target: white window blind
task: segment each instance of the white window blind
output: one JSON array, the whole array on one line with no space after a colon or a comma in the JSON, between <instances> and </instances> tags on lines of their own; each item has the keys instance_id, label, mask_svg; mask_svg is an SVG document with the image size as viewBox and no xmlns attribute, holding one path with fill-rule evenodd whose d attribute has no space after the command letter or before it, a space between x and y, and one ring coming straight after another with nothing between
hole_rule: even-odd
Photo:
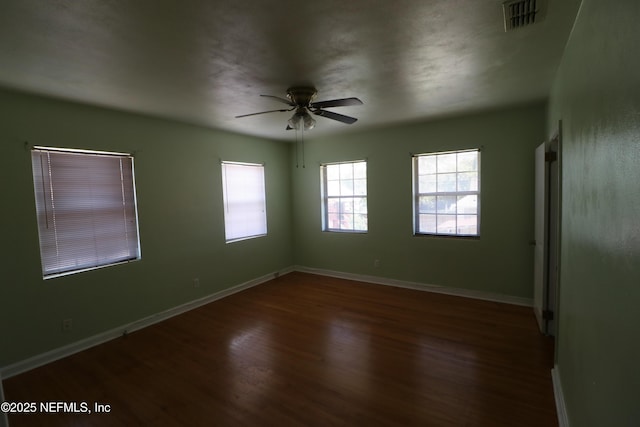
<instances>
[{"instance_id":1,"label":"white window blind","mask_svg":"<svg viewBox=\"0 0 640 427\"><path fill-rule=\"evenodd\" d=\"M225 229L225 237L227 242L267 235L266 202L264 172L264 166L259 164L228 162L222 162L222 175Z\"/></svg>"},{"instance_id":2,"label":"white window blind","mask_svg":"<svg viewBox=\"0 0 640 427\"><path fill-rule=\"evenodd\" d=\"M32 161L37 218L43 274L45 278L99 267L140 258L134 179L133 158L126 154L65 150L37 147L32 150Z\"/></svg>"}]
</instances>

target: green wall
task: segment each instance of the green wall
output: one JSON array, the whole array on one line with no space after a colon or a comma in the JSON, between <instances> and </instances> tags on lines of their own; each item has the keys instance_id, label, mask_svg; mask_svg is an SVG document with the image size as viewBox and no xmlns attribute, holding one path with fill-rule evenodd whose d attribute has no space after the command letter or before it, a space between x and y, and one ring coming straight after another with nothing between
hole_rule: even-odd
<instances>
[{"instance_id":1,"label":"green wall","mask_svg":"<svg viewBox=\"0 0 640 427\"><path fill-rule=\"evenodd\" d=\"M570 424L577 427L600 426L640 426L640 416L640 266L640 57L638 53L640 4L637 0L608 1L584 0L560 67L551 97L549 113L549 130L553 129L560 118L563 122L562 225L560 300L557 349L557 363Z\"/></svg>"},{"instance_id":2,"label":"green wall","mask_svg":"<svg viewBox=\"0 0 640 427\"><path fill-rule=\"evenodd\" d=\"M295 252L295 263L300 266L375 276L418 283L470 289L527 298L532 298L533 251L529 243L533 236L534 149L544 140L546 109L543 103L495 112L488 112L425 123L408 124L401 126L320 139L305 143L306 168L292 167ZM480 240L434 237L413 237L412 232L412 170L411 153L418 153L473 148L481 147L481 236ZM365 159L368 163L368 196L369 230L366 234L321 232L320 163ZM376 259L380 260L379 268L373 265Z\"/></svg>"},{"instance_id":3,"label":"green wall","mask_svg":"<svg viewBox=\"0 0 640 427\"><path fill-rule=\"evenodd\" d=\"M4 277L0 291L0 333L8 344L0 351L0 367L14 363L293 265L527 298L532 297L533 178L533 149L544 139L546 108L543 103L440 120L310 140L305 144L305 167L296 167L294 144L252 138L174 122L0 90L0 111L3 127L0 137L3 153L0 162L3 202L0 227L6 254L2 266ZM39 145L135 152L142 261L43 281L41 275L29 150L24 143ZM411 153L481 147L481 239L467 239L412 236ZM225 245L219 159L266 163L266 176L269 236ZM367 158L368 182L369 233L363 234L321 232L320 163ZM73 331L62 333L61 320L73 318ZM198 276L201 286L195 289L191 280Z\"/></svg>"},{"instance_id":4,"label":"green wall","mask_svg":"<svg viewBox=\"0 0 640 427\"><path fill-rule=\"evenodd\" d=\"M0 159L2 261L0 287L0 367L97 334L292 265L292 250L290 184L290 144L252 138L188 125L4 91L0 91L0 145L2 152ZM24 142L34 145L134 152L142 257L140 261L47 280L42 280L29 151ZM220 159L251 162L265 162L268 209L268 236L225 245L222 203ZM62 319L73 318L73 331L62 333ZM200 278L200 287L194 288L192 279Z\"/></svg>"}]
</instances>

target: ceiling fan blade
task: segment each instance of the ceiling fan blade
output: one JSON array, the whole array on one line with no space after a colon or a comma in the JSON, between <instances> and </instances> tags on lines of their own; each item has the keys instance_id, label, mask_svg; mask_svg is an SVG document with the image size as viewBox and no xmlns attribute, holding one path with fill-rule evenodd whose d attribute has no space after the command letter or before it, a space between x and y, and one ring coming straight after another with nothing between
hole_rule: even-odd
<instances>
[{"instance_id":1,"label":"ceiling fan blade","mask_svg":"<svg viewBox=\"0 0 640 427\"><path fill-rule=\"evenodd\" d=\"M247 114L235 116L235 118L239 118L257 115L275 112L284 112L291 111L296 107L289 109L284 109L272 110L254 113Z\"/></svg>"},{"instance_id":2,"label":"ceiling fan blade","mask_svg":"<svg viewBox=\"0 0 640 427\"><path fill-rule=\"evenodd\" d=\"M323 110L314 110L313 113L320 116L339 121L346 124L351 124L357 121L359 119L348 116L329 111Z\"/></svg>"},{"instance_id":3,"label":"ceiling fan blade","mask_svg":"<svg viewBox=\"0 0 640 427\"><path fill-rule=\"evenodd\" d=\"M312 108L324 108L344 106L350 106L361 105L364 103L360 99L354 97L348 98L329 100L311 103L310 106Z\"/></svg>"},{"instance_id":4,"label":"ceiling fan blade","mask_svg":"<svg viewBox=\"0 0 640 427\"><path fill-rule=\"evenodd\" d=\"M289 100L287 99L276 96L270 95L261 95L259 96L271 98L291 106L295 106L295 104Z\"/></svg>"}]
</instances>

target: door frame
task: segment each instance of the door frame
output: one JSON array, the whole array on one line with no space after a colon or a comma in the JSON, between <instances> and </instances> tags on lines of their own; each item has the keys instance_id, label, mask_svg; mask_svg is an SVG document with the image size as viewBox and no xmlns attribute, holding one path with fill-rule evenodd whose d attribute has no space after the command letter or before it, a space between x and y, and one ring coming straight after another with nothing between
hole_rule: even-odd
<instances>
[{"instance_id":1,"label":"door frame","mask_svg":"<svg viewBox=\"0 0 640 427\"><path fill-rule=\"evenodd\" d=\"M557 338L559 313L560 279L560 263L562 179L562 122L559 120L557 128L549 139L536 148L536 229L540 234L535 234L533 242L535 247L534 260L534 310L541 332L546 335L551 335ZM538 176L542 165L542 177ZM538 215L542 210L542 217Z\"/></svg>"},{"instance_id":2,"label":"door frame","mask_svg":"<svg viewBox=\"0 0 640 427\"><path fill-rule=\"evenodd\" d=\"M556 159L554 167L556 174L556 180L555 184L550 178L550 185L554 185L555 187L551 194L554 198L555 204L555 210L554 215L556 220L554 241L555 239L555 252L549 255L553 257L551 260L555 265L555 271L550 272L555 277L555 298L553 302L554 320L554 365L557 364L558 347L559 339L560 313L561 283L561 273L562 233L562 203L563 199L562 195L563 171L563 136L562 119L557 121L557 127L550 140L551 149L554 149L556 153Z\"/></svg>"}]
</instances>

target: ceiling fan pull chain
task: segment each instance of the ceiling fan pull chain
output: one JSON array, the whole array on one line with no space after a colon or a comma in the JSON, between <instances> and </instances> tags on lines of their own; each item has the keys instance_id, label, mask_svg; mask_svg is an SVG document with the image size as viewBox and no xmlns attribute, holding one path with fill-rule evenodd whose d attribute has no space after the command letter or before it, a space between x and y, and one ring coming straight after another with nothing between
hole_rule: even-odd
<instances>
[{"instance_id":1,"label":"ceiling fan pull chain","mask_svg":"<svg viewBox=\"0 0 640 427\"><path fill-rule=\"evenodd\" d=\"M305 156L304 137L304 127L302 127L301 130L301 137L302 161L302 167L304 168L306 167L305 160Z\"/></svg>"},{"instance_id":2,"label":"ceiling fan pull chain","mask_svg":"<svg viewBox=\"0 0 640 427\"><path fill-rule=\"evenodd\" d=\"M298 155L298 133L297 129L294 129L295 135L295 143L296 161L296 168L300 167L299 166Z\"/></svg>"}]
</instances>

